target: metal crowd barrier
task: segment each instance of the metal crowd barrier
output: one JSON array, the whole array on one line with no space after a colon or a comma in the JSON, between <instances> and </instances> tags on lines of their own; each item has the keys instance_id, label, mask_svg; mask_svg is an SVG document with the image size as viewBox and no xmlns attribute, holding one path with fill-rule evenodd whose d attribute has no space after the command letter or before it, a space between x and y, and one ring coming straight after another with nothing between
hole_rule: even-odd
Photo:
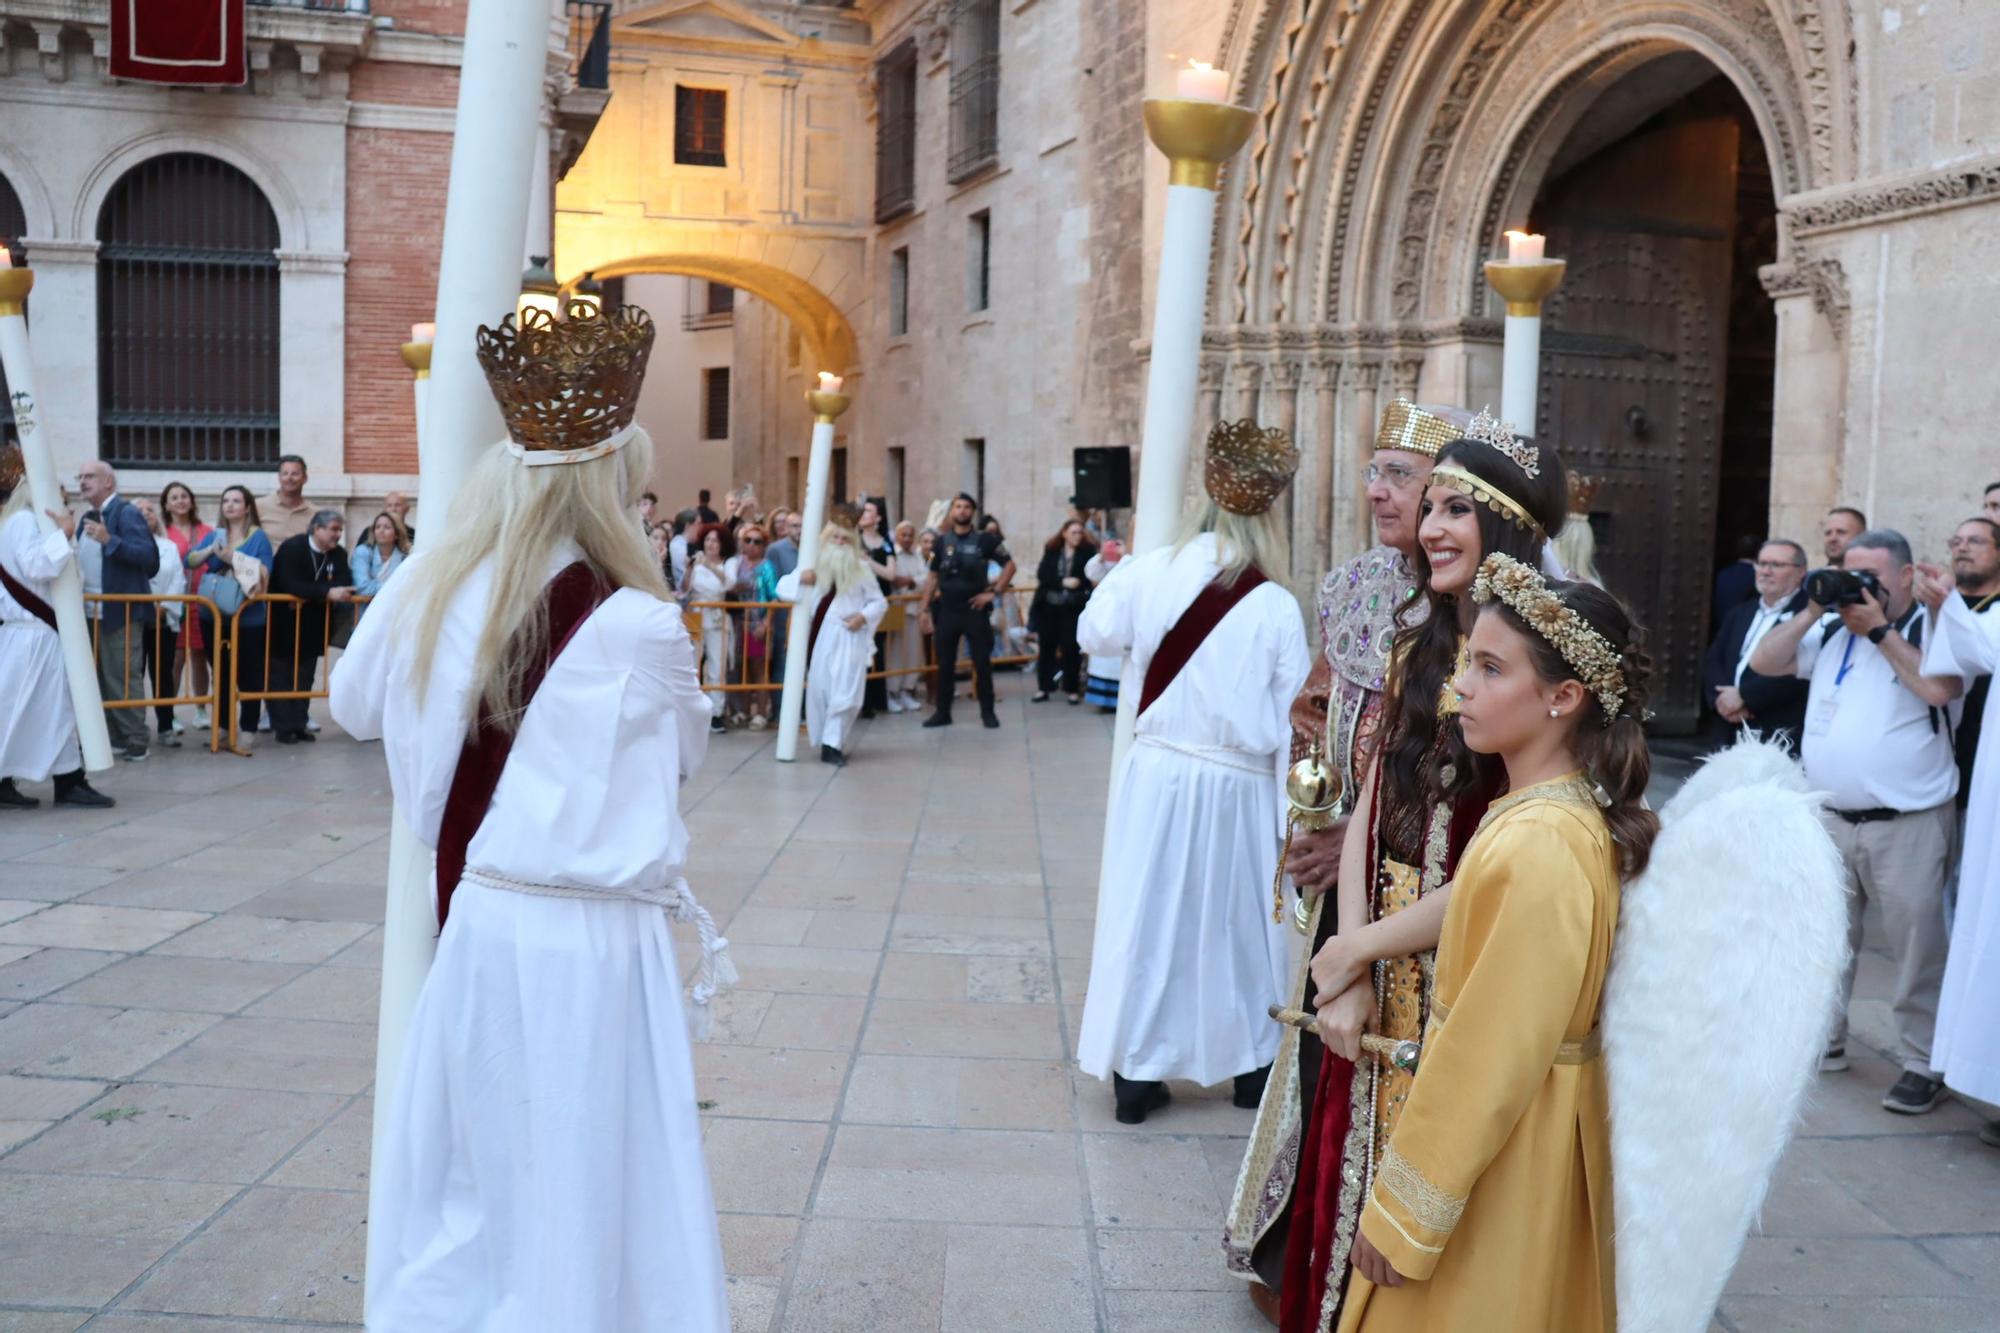
<instances>
[{"instance_id":1,"label":"metal crowd barrier","mask_svg":"<svg viewBox=\"0 0 2000 1333\"><path fill-rule=\"evenodd\" d=\"M361 611L373 598L358 595L342 601L309 600L286 594L263 593L246 599L231 617L228 640L231 672L237 672L247 641L245 629L255 636L261 658L261 689L234 688L230 693L228 749L246 758L250 752L240 747L238 732L239 704L255 702L261 704L274 700L308 700L327 697L327 690L313 688L318 675L300 682L301 649L309 631L316 631L318 646L314 664L323 663L332 648L345 645L332 642L337 626L350 632ZM286 678L293 683L290 689L271 689L270 631L273 620L289 611L293 627L290 668ZM242 623L244 614L260 604L267 608L264 623L245 627ZM349 607L352 613L336 615Z\"/></svg>"},{"instance_id":2,"label":"metal crowd barrier","mask_svg":"<svg viewBox=\"0 0 2000 1333\"><path fill-rule=\"evenodd\" d=\"M222 690L223 636L217 631L202 651L210 656L210 688L207 694L177 694L165 692L179 687L179 649L188 616L207 610L211 625L220 626L218 607L208 598L190 594L86 594L87 607L95 608L89 619L93 660L99 663L100 687L110 684L101 653L103 607L148 603L155 608L150 624L136 627L149 638L139 639L140 652L134 653L129 624L119 677L119 697L102 700L107 709L195 706L209 707L211 719L209 746L213 754L222 746L219 698ZM182 627L169 627L166 611L170 604L182 607ZM144 697L132 698L134 666L145 679ZM163 665L173 678L163 691Z\"/></svg>"}]
</instances>

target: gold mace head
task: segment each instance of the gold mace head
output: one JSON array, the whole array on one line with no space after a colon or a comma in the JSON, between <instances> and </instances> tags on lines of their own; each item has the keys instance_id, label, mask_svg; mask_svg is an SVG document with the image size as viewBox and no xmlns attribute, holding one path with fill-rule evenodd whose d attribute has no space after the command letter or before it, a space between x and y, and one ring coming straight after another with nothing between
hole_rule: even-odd
<instances>
[{"instance_id":1,"label":"gold mace head","mask_svg":"<svg viewBox=\"0 0 2000 1333\"><path fill-rule=\"evenodd\" d=\"M1292 818L1300 827L1315 830L1329 827L1339 817L1344 791L1342 778L1322 757L1319 745L1316 741L1307 755L1292 766L1287 775L1285 787Z\"/></svg>"}]
</instances>

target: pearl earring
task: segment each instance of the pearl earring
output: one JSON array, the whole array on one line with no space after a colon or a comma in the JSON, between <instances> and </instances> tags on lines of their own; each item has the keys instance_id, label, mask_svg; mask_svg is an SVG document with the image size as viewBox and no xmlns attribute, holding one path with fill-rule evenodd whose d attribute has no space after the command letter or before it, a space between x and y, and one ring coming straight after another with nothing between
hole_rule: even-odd
<instances>
[{"instance_id":1,"label":"pearl earring","mask_svg":"<svg viewBox=\"0 0 2000 1333\"><path fill-rule=\"evenodd\" d=\"M1551 708L1549 712L1550 719L1555 719L1559 717L1559 709Z\"/></svg>"}]
</instances>

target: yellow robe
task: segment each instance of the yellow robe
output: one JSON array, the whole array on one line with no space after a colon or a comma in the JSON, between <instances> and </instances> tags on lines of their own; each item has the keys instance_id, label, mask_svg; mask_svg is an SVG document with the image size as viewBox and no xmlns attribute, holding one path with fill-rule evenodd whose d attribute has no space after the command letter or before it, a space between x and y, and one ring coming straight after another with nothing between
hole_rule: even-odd
<instances>
[{"instance_id":1,"label":"yellow robe","mask_svg":"<svg viewBox=\"0 0 2000 1333\"><path fill-rule=\"evenodd\" d=\"M1596 1026L1620 899L1616 849L1586 783L1571 776L1496 800L1459 863L1437 953L1433 1010L1418 1072L1362 1214L1361 1230L1406 1280L1398 1287L1377 1288L1355 1273L1340 1325L1341 1333L1608 1333L1615 1328L1608 1100Z\"/></svg>"}]
</instances>

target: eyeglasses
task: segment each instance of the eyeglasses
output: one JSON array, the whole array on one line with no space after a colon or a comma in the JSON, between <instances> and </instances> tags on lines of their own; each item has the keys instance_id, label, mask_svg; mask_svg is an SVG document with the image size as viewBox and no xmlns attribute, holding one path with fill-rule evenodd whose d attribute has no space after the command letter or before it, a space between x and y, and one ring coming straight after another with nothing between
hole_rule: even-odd
<instances>
[{"instance_id":1,"label":"eyeglasses","mask_svg":"<svg viewBox=\"0 0 2000 1333\"><path fill-rule=\"evenodd\" d=\"M1804 562L1792 560L1784 561L1766 561L1760 560L1755 562L1755 567L1759 570L1769 572L1777 572L1789 569L1803 567Z\"/></svg>"},{"instance_id":2,"label":"eyeglasses","mask_svg":"<svg viewBox=\"0 0 2000 1333\"><path fill-rule=\"evenodd\" d=\"M1415 471L1406 465L1398 463L1378 464L1370 462L1364 474L1367 484L1371 485L1384 480L1394 490L1408 490L1421 480Z\"/></svg>"}]
</instances>

